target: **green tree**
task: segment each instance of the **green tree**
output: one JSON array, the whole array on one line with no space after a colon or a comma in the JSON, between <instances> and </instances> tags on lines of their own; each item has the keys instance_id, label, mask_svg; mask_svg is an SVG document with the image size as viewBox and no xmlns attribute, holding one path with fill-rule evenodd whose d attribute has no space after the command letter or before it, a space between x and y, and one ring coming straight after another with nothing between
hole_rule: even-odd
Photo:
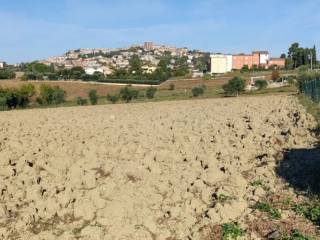
<instances>
[{"instance_id":1,"label":"green tree","mask_svg":"<svg viewBox=\"0 0 320 240\"><path fill-rule=\"evenodd\" d=\"M38 98L38 102L42 104L60 104L64 102L65 102L66 94L66 92L58 86L52 87L48 85L43 84L40 88L40 97Z\"/></svg>"},{"instance_id":2,"label":"green tree","mask_svg":"<svg viewBox=\"0 0 320 240\"><path fill-rule=\"evenodd\" d=\"M98 102L98 95L96 90L95 89L91 89L93 90L90 90L88 94L90 102L92 105L96 105Z\"/></svg>"},{"instance_id":3,"label":"green tree","mask_svg":"<svg viewBox=\"0 0 320 240\"><path fill-rule=\"evenodd\" d=\"M130 74L132 74L136 76L141 76L143 72L142 66L143 64L139 56L137 55L133 55L130 60L129 62L130 66L130 71L129 69Z\"/></svg>"},{"instance_id":4,"label":"green tree","mask_svg":"<svg viewBox=\"0 0 320 240\"><path fill-rule=\"evenodd\" d=\"M14 79L16 76L15 72L9 69L5 68L4 69L0 69L0 80L5 79Z\"/></svg>"},{"instance_id":5,"label":"green tree","mask_svg":"<svg viewBox=\"0 0 320 240\"><path fill-rule=\"evenodd\" d=\"M78 105L82 106L87 105L87 101L88 103L87 99L83 99L82 97L77 97L77 99L76 100Z\"/></svg>"},{"instance_id":6,"label":"green tree","mask_svg":"<svg viewBox=\"0 0 320 240\"><path fill-rule=\"evenodd\" d=\"M126 86L126 87L121 89L120 92L120 97L127 103L131 102L134 99L138 98L139 94L139 91L130 87Z\"/></svg>"},{"instance_id":7,"label":"green tree","mask_svg":"<svg viewBox=\"0 0 320 240\"><path fill-rule=\"evenodd\" d=\"M241 93L245 91L245 87L246 81L239 77L235 77L230 80L229 81L227 84L223 85L223 90L224 90L226 94L230 95L234 95L238 96Z\"/></svg>"},{"instance_id":8,"label":"green tree","mask_svg":"<svg viewBox=\"0 0 320 240\"><path fill-rule=\"evenodd\" d=\"M149 87L146 91L146 95L148 99L153 99L157 91L157 88L153 87Z\"/></svg>"}]
</instances>

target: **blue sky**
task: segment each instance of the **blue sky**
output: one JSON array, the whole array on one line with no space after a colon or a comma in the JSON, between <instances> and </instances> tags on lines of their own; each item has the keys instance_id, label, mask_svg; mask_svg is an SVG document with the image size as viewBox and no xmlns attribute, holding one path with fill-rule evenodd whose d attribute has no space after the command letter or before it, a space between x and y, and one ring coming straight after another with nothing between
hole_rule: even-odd
<instances>
[{"instance_id":1,"label":"blue sky","mask_svg":"<svg viewBox=\"0 0 320 240\"><path fill-rule=\"evenodd\" d=\"M146 41L152 41L172 45L216 52L236 53L241 52L250 52L254 50L270 50L273 56L278 56L283 52L287 52L288 46L295 41L310 47L314 44L320 49L320 0L115 0L0 0L0 60L4 60L10 63L40 59L55 55L60 55L69 49L107 47L122 47Z\"/></svg>"}]
</instances>

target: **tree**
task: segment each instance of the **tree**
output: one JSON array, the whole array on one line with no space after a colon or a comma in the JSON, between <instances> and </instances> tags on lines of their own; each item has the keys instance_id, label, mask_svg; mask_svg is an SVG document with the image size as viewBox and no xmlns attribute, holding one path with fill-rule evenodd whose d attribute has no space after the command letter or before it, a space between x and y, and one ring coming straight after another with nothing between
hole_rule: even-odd
<instances>
[{"instance_id":1,"label":"tree","mask_svg":"<svg viewBox=\"0 0 320 240\"><path fill-rule=\"evenodd\" d=\"M96 105L98 102L98 95L96 90L95 89L91 89L93 90L90 90L88 94L90 102L92 105Z\"/></svg>"},{"instance_id":2,"label":"tree","mask_svg":"<svg viewBox=\"0 0 320 240\"><path fill-rule=\"evenodd\" d=\"M130 66L130 71L129 69L130 74L137 75L137 76L141 76L143 72L142 65L143 64L139 56L137 55L133 55L130 60L129 62Z\"/></svg>"},{"instance_id":3,"label":"tree","mask_svg":"<svg viewBox=\"0 0 320 240\"><path fill-rule=\"evenodd\" d=\"M126 87L121 89L120 92L120 97L127 103L131 102L134 99L138 98L139 92L139 91L130 87L126 86Z\"/></svg>"},{"instance_id":4,"label":"tree","mask_svg":"<svg viewBox=\"0 0 320 240\"><path fill-rule=\"evenodd\" d=\"M266 80L260 79L258 80L256 80L255 83L255 87L259 90L261 90L267 88L268 84Z\"/></svg>"},{"instance_id":5,"label":"tree","mask_svg":"<svg viewBox=\"0 0 320 240\"><path fill-rule=\"evenodd\" d=\"M280 72L278 70L274 70L272 73L271 79L274 81L277 81L280 77Z\"/></svg>"},{"instance_id":6,"label":"tree","mask_svg":"<svg viewBox=\"0 0 320 240\"><path fill-rule=\"evenodd\" d=\"M156 91L157 93L157 88L153 87L149 87L146 91L146 95L148 99L153 99L155 95Z\"/></svg>"},{"instance_id":7,"label":"tree","mask_svg":"<svg viewBox=\"0 0 320 240\"><path fill-rule=\"evenodd\" d=\"M239 77L235 77L230 80L229 81L227 84L223 85L223 90L224 90L226 94L230 95L234 95L238 96L240 93L244 92L245 88L245 80Z\"/></svg>"}]
</instances>

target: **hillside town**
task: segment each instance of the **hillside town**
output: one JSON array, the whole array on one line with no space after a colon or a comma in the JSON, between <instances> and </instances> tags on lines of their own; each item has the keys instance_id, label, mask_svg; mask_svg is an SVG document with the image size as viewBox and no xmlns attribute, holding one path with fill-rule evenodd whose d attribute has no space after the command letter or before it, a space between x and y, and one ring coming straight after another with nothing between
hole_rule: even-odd
<instances>
[{"instance_id":1,"label":"hillside town","mask_svg":"<svg viewBox=\"0 0 320 240\"><path fill-rule=\"evenodd\" d=\"M195 59L205 56L207 53L195 50L191 51L186 48L180 48L163 45L158 45L152 42L146 42L141 45L135 45L125 48L109 49L105 48L93 49L83 49L71 50L61 56L51 57L45 60L39 62L48 65L53 65L58 68L62 68L71 69L75 67L82 67L88 75L97 72L103 73L105 75L110 75L117 69L125 69L129 67L130 63L130 59L134 56L138 56L143 64L142 68L145 73L151 73L155 71L160 61L163 57L168 56L172 58L168 67L173 69L175 62L175 58L185 58L189 68L194 71L199 70L197 68Z\"/></svg>"}]
</instances>

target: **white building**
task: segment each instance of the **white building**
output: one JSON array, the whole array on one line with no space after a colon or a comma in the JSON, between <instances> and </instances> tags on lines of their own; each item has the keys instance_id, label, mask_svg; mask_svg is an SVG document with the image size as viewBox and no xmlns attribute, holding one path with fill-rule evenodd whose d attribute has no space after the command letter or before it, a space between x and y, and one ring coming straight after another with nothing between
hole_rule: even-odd
<instances>
[{"instance_id":1,"label":"white building","mask_svg":"<svg viewBox=\"0 0 320 240\"><path fill-rule=\"evenodd\" d=\"M218 54L214 54L210 55L210 65L211 73L214 74L220 74L232 71L233 59L232 55Z\"/></svg>"},{"instance_id":2,"label":"white building","mask_svg":"<svg viewBox=\"0 0 320 240\"><path fill-rule=\"evenodd\" d=\"M85 70L86 74L91 75L92 75L96 72L104 73L103 69L101 68L86 68Z\"/></svg>"},{"instance_id":3,"label":"white building","mask_svg":"<svg viewBox=\"0 0 320 240\"><path fill-rule=\"evenodd\" d=\"M5 62L0 61L0 69L3 68L4 68L5 64Z\"/></svg>"}]
</instances>

